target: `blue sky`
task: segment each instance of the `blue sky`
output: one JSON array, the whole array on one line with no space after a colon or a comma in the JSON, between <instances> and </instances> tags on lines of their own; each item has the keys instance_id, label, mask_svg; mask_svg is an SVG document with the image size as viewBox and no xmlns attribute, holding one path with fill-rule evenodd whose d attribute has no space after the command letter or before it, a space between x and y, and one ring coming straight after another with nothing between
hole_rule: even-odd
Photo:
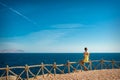
<instances>
[{"instance_id":1,"label":"blue sky","mask_svg":"<svg viewBox=\"0 0 120 80\"><path fill-rule=\"evenodd\" d=\"M7 49L20 49L25 51L26 52L83 52L84 47L88 47L89 51L92 52L120 52L120 42L119 44L120 38L119 36L120 32L120 4L119 6L120 2L119 0L0 0L0 50Z\"/></svg>"}]
</instances>

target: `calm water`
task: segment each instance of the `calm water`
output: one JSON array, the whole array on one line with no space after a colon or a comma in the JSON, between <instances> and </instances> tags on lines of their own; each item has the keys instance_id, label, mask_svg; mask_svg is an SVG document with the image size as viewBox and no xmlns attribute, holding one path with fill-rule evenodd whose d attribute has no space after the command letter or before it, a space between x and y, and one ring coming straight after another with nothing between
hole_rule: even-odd
<instances>
[{"instance_id":1,"label":"calm water","mask_svg":"<svg viewBox=\"0 0 120 80\"><path fill-rule=\"evenodd\" d=\"M5 53L4 54L0 54L0 67L5 67L6 65L13 66L24 66L26 64L31 65L40 64L42 62L49 64L50 63L56 62L58 64L62 63L63 64L67 62L67 60L73 61L77 61L82 59L83 58L83 54L77 53L23 53L25 54L21 53L23 54L18 53L20 54L16 53L8 53L10 54ZM120 53L91 53L90 55L90 59L93 60L98 60L103 58L104 59L108 60L112 60L112 59L120 61Z\"/></svg>"}]
</instances>

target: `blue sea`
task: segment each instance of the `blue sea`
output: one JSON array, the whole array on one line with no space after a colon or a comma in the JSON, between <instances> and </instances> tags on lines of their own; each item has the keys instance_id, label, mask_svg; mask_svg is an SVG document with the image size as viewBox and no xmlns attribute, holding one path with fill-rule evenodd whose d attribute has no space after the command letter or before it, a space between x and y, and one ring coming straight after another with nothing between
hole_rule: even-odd
<instances>
[{"instance_id":1,"label":"blue sea","mask_svg":"<svg viewBox=\"0 0 120 80\"><path fill-rule=\"evenodd\" d=\"M83 59L83 53L1 53L0 56L0 67L6 67L6 65L13 66L23 66L27 64L28 65L32 65L41 64L42 61L44 64L53 64L55 62L58 64L64 64L68 61L67 60L74 62L74 61L77 62L78 62L78 61ZM90 56L90 60L98 60L102 59L109 60L115 59L114 60L120 61L120 53L91 53Z\"/></svg>"}]
</instances>

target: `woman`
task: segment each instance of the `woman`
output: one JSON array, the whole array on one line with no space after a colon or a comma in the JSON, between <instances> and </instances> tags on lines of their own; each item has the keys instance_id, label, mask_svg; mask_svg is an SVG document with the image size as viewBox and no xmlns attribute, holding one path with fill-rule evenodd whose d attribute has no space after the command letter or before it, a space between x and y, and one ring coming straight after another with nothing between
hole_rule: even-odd
<instances>
[{"instance_id":1,"label":"woman","mask_svg":"<svg viewBox=\"0 0 120 80\"><path fill-rule=\"evenodd\" d=\"M89 52L86 51L88 50L85 46L84 50L85 50L84 54L84 58L81 62L82 66L83 66L85 71L87 71L88 70L86 66L83 64L89 62Z\"/></svg>"},{"instance_id":2,"label":"woman","mask_svg":"<svg viewBox=\"0 0 120 80\"><path fill-rule=\"evenodd\" d=\"M84 62L89 62L89 52L86 51L88 50L85 46L84 51L85 49L84 56L83 62L86 63Z\"/></svg>"}]
</instances>

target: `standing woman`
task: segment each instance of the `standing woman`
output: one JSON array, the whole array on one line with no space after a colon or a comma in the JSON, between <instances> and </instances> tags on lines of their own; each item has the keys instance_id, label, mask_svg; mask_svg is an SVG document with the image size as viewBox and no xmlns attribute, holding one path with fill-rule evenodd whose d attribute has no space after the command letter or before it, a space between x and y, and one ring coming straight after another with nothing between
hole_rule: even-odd
<instances>
[{"instance_id":1,"label":"standing woman","mask_svg":"<svg viewBox=\"0 0 120 80\"><path fill-rule=\"evenodd\" d=\"M84 51L85 49L84 56L83 62L86 63L84 62L89 62L89 52L86 50L88 50L85 46Z\"/></svg>"},{"instance_id":2,"label":"standing woman","mask_svg":"<svg viewBox=\"0 0 120 80\"><path fill-rule=\"evenodd\" d=\"M87 71L88 70L86 66L85 67L84 63L88 63L89 61L89 52L86 50L88 50L85 46L84 50L85 50L83 57L84 56L83 60L81 62L82 66L83 66L85 71Z\"/></svg>"}]
</instances>

